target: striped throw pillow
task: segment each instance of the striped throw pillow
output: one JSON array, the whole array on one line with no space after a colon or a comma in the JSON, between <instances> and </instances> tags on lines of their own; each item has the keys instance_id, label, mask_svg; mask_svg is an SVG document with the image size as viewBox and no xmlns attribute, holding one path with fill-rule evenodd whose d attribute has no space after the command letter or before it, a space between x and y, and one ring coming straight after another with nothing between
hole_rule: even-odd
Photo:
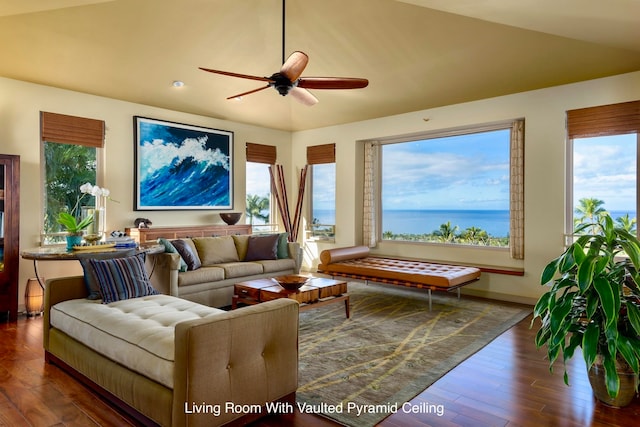
<instances>
[{"instance_id":1,"label":"striped throw pillow","mask_svg":"<svg viewBox=\"0 0 640 427\"><path fill-rule=\"evenodd\" d=\"M116 301L145 296L158 294L158 292L151 284L144 265L144 252L136 255L128 257L104 260L94 259L89 260L91 266L94 270L95 276L100 287L100 292L102 296L102 302L105 304Z\"/></svg>"}]
</instances>

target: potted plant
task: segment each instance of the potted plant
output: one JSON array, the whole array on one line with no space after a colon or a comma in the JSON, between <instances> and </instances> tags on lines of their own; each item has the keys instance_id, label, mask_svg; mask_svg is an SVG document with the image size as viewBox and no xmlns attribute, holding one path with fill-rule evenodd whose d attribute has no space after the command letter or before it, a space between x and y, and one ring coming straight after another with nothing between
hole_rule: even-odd
<instances>
[{"instance_id":1,"label":"potted plant","mask_svg":"<svg viewBox=\"0 0 640 427\"><path fill-rule=\"evenodd\" d=\"M83 230L93 223L93 217L89 216L85 217L78 223L75 216L67 212L60 212L57 218L57 222L63 226L67 233L66 238L68 250L72 250L74 246L80 245L83 234Z\"/></svg>"},{"instance_id":2,"label":"potted plant","mask_svg":"<svg viewBox=\"0 0 640 427\"><path fill-rule=\"evenodd\" d=\"M576 227L576 234L582 234L561 255L546 266L541 277L541 284L551 288L539 298L534 310L534 320L539 317L541 325L535 339L538 348L546 345L551 370L560 356L564 363L573 356L577 347L581 347L593 390L597 398L608 405L620 407L629 404L637 392L640 357L640 274L640 243L636 237L624 228L616 227L610 216L605 214L595 222ZM568 375L565 368L564 381L568 385Z\"/></svg>"},{"instance_id":3,"label":"potted plant","mask_svg":"<svg viewBox=\"0 0 640 427\"><path fill-rule=\"evenodd\" d=\"M109 190L89 183L86 183L80 186L81 195L77 200L74 206L70 212L63 211L58 214L57 222L63 226L67 233L67 249L70 250L76 245L80 244L83 236L83 232L88 226L92 224L97 213L83 218L78 222L76 217L78 208L84 197L89 195L95 197L96 205L105 203L102 199L111 200ZM103 211L99 218L100 220L104 221L104 211ZM104 210L104 206L100 208ZM100 237L98 233L98 238Z\"/></svg>"}]
</instances>

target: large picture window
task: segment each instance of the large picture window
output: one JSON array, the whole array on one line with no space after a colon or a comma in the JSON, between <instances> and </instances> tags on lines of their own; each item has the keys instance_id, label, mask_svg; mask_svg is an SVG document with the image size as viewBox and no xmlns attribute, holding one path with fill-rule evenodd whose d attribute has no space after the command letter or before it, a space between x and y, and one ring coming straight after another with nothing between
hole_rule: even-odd
<instances>
[{"instance_id":1,"label":"large picture window","mask_svg":"<svg viewBox=\"0 0 640 427\"><path fill-rule=\"evenodd\" d=\"M365 146L365 217L363 233L365 243L371 246L378 240L422 242L510 248L512 258L523 259L524 187L523 183L524 155L524 120L518 120L464 128L367 142ZM374 229L378 230L377 239L370 231ZM379 197L371 197L377 187Z\"/></svg>"}]
</instances>

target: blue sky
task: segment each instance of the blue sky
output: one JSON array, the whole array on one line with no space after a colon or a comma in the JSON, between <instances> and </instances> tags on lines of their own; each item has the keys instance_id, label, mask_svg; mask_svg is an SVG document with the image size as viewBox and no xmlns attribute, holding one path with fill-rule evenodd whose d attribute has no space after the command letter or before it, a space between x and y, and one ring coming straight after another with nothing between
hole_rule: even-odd
<instances>
[{"instance_id":1,"label":"blue sky","mask_svg":"<svg viewBox=\"0 0 640 427\"><path fill-rule=\"evenodd\" d=\"M389 144L383 146L383 209L394 209L505 210L509 208L509 129L468 135L454 136L407 143Z\"/></svg>"},{"instance_id":2,"label":"blue sky","mask_svg":"<svg viewBox=\"0 0 640 427\"><path fill-rule=\"evenodd\" d=\"M247 192L254 195L267 196L270 192L270 176L268 172L268 165L259 163L246 162L246 184Z\"/></svg>"},{"instance_id":3,"label":"blue sky","mask_svg":"<svg viewBox=\"0 0 640 427\"><path fill-rule=\"evenodd\" d=\"M627 210L635 212L636 208L636 182L637 134L632 134L609 137L574 139L573 161L574 175L574 207L581 198L595 198L605 201L604 208L610 211L622 211Z\"/></svg>"},{"instance_id":4,"label":"blue sky","mask_svg":"<svg viewBox=\"0 0 640 427\"><path fill-rule=\"evenodd\" d=\"M509 192L508 181L509 165L509 130L504 130L471 135L442 138L411 143L391 144L383 146L383 204L386 209L434 209L467 210L477 209L508 210ZM636 178L636 134L607 137L574 140L574 201L587 197L594 197L605 201L605 208L612 211L635 210ZM333 209L333 198L335 194L335 171L325 177L319 176L316 185L316 209ZM270 192L268 176L257 176L247 164L247 188L258 189L260 194L266 195ZM304 197L311 197L308 191Z\"/></svg>"}]
</instances>

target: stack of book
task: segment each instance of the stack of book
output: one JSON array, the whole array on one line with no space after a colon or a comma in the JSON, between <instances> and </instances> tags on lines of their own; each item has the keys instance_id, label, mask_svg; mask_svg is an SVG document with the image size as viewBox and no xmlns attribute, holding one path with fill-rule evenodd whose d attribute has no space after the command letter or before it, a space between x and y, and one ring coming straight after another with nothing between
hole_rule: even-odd
<instances>
[{"instance_id":1,"label":"stack of book","mask_svg":"<svg viewBox=\"0 0 640 427\"><path fill-rule=\"evenodd\" d=\"M107 244L108 243L113 243L115 244L115 248L136 248L137 244L133 238L126 236L123 237L110 237L106 239Z\"/></svg>"}]
</instances>

